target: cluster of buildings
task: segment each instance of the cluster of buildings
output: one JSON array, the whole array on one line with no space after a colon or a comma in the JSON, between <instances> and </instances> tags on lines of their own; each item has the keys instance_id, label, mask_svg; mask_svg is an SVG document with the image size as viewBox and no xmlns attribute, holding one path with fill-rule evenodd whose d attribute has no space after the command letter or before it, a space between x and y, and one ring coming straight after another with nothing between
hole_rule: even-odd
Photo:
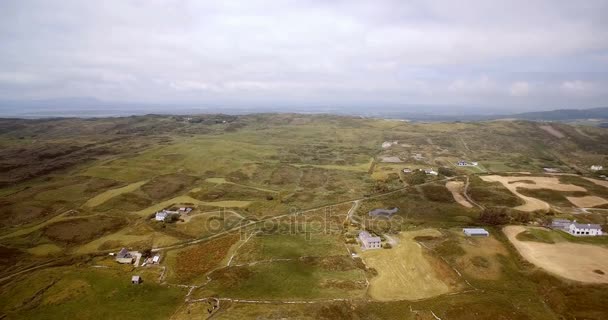
<instances>
[{"instance_id":1,"label":"cluster of buildings","mask_svg":"<svg viewBox=\"0 0 608 320\"><path fill-rule=\"evenodd\" d=\"M165 221L166 218L171 215L175 215L186 214L190 213L193 209L190 207L182 207L177 210L171 210L163 209L162 211L156 212L155 216L155 220L158 221Z\"/></svg>"},{"instance_id":2,"label":"cluster of buildings","mask_svg":"<svg viewBox=\"0 0 608 320\"><path fill-rule=\"evenodd\" d=\"M592 165L590 168L590 170L594 171L598 171L603 170L603 166L599 165Z\"/></svg>"},{"instance_id":3,"label":"cluster of buildings","mask_svg":"<svg viewBox=\"0 0 608 320\"><path fill-rule=\"evenodd\" d=\"M438 174L438 172L434 170L432 168L430 169L425 169L423 170L425 174L429 175L433 175L437 176ZM418 170L420 169L417 169L413 170L409 168L405 168L401 170L404 174L408 174Z\"/></svg>"},{"instance_id":4,"label":"cluster of buildings","mask_svg":"<svg viewBox=\"0 0 608 320\"><path fill-rule=\"evenodd\" d=\"M470 162L470 163L466 161L462 160L461 160L457 162L457 166L477 166L478 164L478 162Z\"/></svg>"},{"instance_id":5,"label":"cluster of buildings","mask_svg":"<svg viewBox=\"0 0 608 320\"><path fill-rule=\"evenodd\" d=\"M598 224L585 224L577 223L576 220L572 221L565 219L554 219L551 223L551 228L563 231L575 236L599 236L603 235L601 226Z\"/></svg>"}]
</instances>

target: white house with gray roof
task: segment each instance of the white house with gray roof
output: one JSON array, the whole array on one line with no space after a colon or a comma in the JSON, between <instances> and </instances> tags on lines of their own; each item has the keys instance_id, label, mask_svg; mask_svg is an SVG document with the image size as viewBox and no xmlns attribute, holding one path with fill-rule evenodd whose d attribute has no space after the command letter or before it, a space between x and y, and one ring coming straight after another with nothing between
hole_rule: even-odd
<instances>
[{"instance_id":1,"label":"white house with gray roof","mask_svg":"<svg viewBox=\"0 0 608 320\"><path fill-rule=\"evenodd\" d=\"M363 250L364 249L377 249L382 247L381 244L381 238L379 237L372 237L370 233L366 231L363 231L359 233L359 239L361 242Z\"/></svg>"},{"instance_id":2,"label":"white house with gray roof","mask_svg":"<svg viewBox=\"0 0 608 320\"><path fill-rule=\"evenodd\" d=\"M598 224L589 224L579 223L566 219L553 219L551 223L551 228L561 230L575 236L600 236L603 234L601 226Z\"/></svg>"},{"instance_id":3,"label":"white house with gray roof","mask_svg":"<svg viewBox=\"0 0 608 320\"><path fill-rule=\"evenodd\" d=\"M589 224L571 223L568 228L567 231L569 233L576 236L601 236L602 234L602 230L600 225L598 224Z\"/></svg>"}]
</instances>

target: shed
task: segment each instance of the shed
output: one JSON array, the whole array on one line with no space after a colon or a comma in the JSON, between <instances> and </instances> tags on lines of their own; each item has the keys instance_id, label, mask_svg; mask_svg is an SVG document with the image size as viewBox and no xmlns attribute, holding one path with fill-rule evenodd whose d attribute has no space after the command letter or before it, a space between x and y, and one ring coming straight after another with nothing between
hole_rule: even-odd
<instances>
[{"instance_id":1,"label":"shed","mask_svg":"<svg viewBox=\"0 0 608 320\"><path fill-rule=\"evenodd\" d=\"M140 276L139 275L136 275L132 276L131 280L132 284L140 284L142 281Z\"/></svg>"},{"instance_id":2,"label":"shed","mask_svg":"<svg viewBox=\"0 0 608 320\"><path fill-rule=\"evenodd\" d=\"M155 255L152 260L154 264L158 264L160 260L160 256L159 255Z\"/></svg>"},{"instance_id":3,"label":"shed","mask_svg":"<svg viewBox=\"0 0 608 320\"><path fill-rule=\"evenodd\" d=\"M464 228L463 231L465 235L470 236L480 236L487 237L489 236L489 232L482 228Z\"/></svg>"}]
</instances>

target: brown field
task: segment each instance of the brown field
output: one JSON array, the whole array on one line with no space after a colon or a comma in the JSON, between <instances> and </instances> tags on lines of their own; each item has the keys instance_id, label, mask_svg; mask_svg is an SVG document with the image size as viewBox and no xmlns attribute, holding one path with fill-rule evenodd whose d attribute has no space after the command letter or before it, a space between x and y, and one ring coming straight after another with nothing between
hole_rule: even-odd
<instances>
[{"instance_id":1,"label":"brown field","mask_svg":"<svg viewBox=\"0 0 608 320\"><path fill-rule=\"evenodd\" d=\"M433 229L426 229L408 232L401 232L399 236L399 243L392 249L365 250L361 255L367 265L377 270L379 274L369 280L370 284L368 292L371 298L381 301L402 300L417 300L440 295L452 291L455 284L454 275L450 274L451 269L440 260L429 259L425 255L422 248L413 238L419 236L441 236L441 233Z\"/></svg>"},{"instance_id":2,"label":"brown field","mask_svg":"<svg viewBox=\"0 0 608 320\"><path fill-rule=\"evenodd\" d=\"M108 232L117 230L126 225L126 221L123 219L104 216L94 216L87 218L80 218L67 220L56 222L44 227L43 232L45 236L54 241L67 244L82 243L98 237Z\"/></svg>"},{"instance_id":3,"label":"brown field","mask_svg":"<svg viewBox=\"0 0 608 320\"><path fill-rule=\"evenodd\" d=\"M598 185L604 186L604 187L608 188L608 181L604 180L595 179L591 178L583 178L594 183Z\"/></svg>"},{"instance_id":4,"label":"brown field","mask_svg":"<svg viewBox=\"0 0 608 320\"><path fill-rule=\"evenodd\" d=\"M520 241L515 237L520 233L526 231L526 227L520 226L506 226L502 230L524 258L535 265L549 272L567 279L588 283L608 283L608 276L595 272L597 269L604 273L608 273L608 249L592 245L567 242L562 242L553 244L528 241Z\"/></svg>"},{"instance_id":5,"label":"brown field","mask_svg":"<svg viewBox=\"0 0 608 320\"><path fill-rule=\"evenodd\" d=\"M171 273L172 277L181 282L186 282L201 278L218 266L224 259L232 247L239 239L239 234L232 234L180 250L169 253L174 256L170 259L175 261Z\"/></svg>"},{"instance_id":6,"label":"brown field","mask_svg":"<svg viewBox=\"0 0 608 320\"><path fill-rule=\"evenodd\" d=\"M578 207L583 208L588 208L603 205L608 203L608 200L605 199L600 197L594 196L586 196L582 197L566 197L569 201Z\"/></svg>"},{"instance_id":7,"label":"brown field","mask_svg":"<svg viewBox=\"0 0 608 320\"><path fill-rule=\"evenodd\" d=\"M480 177L487 182L499 182L501 183L514 194L521 198L526 203L514 208L518 210L532 212L538 210L549 210L550 206L547 202L531 197L525 196L518 192L517 193L517 188L537 189L549 189L559 191L587 191L585 188L571 184L562 184L557 177L526 177L524 182L521 177L512 177L493 175ZM535 183L528 183L532 181Z\"/></svg>"},{"instance_id":8,"label":"brown field","mask_svg":"<svg viewBox=\"0 0 608 320\"><path fill-rule=\"evenodd\" d=\"M463 206L468 208L472 208L473 206L470 202L466 200L462 194L462 193L464 189L464 182L458 181L450 181L446 183L446 187L452 194L456 202L457 202Z\"/></svg>"},{"instance_id":9,"label":"brown field","mask_svg":"<svg viewBox=\"0 0 608 320\"><path fill-rule=\"evenodd\" d=\"M462 256L458 257L456 261L457 269L462 271L472 277L485 280L496 280L501 276L502 272L501 266L496 255L508 255L507 251L502 243L492 236L480 238L466 237L460 229L456 232L460 246L466 253Z\"/></svg>"}]
</instances>

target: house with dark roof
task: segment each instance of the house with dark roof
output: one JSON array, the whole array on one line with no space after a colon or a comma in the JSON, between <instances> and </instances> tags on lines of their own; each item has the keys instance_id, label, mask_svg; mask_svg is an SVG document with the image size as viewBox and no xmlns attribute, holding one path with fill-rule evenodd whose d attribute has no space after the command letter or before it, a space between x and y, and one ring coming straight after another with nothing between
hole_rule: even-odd
<instances>
[{"instance_id":1,"label":"house with dark roof","mask_svg":"<svg viewBox=\"0 0 608 320\"><path fill-rule=\"evenodd\" d=\"M122 248L118 253L116 256L115 260L119 263L124 264L132 264L133 262L134 257L133 256L126 248Z\"/></svg>"}]
</instances>

